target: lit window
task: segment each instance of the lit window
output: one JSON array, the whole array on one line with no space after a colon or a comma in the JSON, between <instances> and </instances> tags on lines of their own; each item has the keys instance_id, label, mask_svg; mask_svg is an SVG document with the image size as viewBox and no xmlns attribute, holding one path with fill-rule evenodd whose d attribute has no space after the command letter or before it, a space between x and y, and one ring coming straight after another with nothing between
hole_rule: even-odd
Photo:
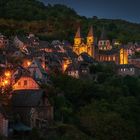
<instances>
[{"instance_id":1,"label":"lit window","mask_svg":"<svg viewBox=\"0 0 140 140\"><path fill-rule=\"evenodd\" d=\"M24 80L24 86L27 85L27 80Z\"/></svg>"},{"instance_id":2,"label":"lit window","mask_svg":"<svg viewBox=\"0 0 140 140\"><path fill-rule=\"evenodd\" d=\"M115 61L115 56L113 56L113 61Z\"/></svg>"},{"instance_id":3,"label":"lit window","mask_svg":"<svg viewBox=\"0 0 140 140\"><path fill-rule=\"evenodd\" d=\"M18 85L21 85L21 82L18 82Z\"/></svg>"}]
</instances>

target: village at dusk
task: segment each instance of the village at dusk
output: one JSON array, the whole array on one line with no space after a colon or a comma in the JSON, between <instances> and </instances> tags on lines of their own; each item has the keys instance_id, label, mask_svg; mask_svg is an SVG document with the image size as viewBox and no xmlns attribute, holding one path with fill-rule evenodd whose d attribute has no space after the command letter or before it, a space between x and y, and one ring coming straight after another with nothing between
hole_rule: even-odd
<instances>
[{"instance_id":1,"label":"village at dusk","mask_svg":"<svg viewBox=\"0 0 140 140\"><path fill-rule=\"evenodd\" d=\"M84 1L66 0L0 0L0 140L140 140L140 21L139 10L140 1L136 0L127 3L120 0L116 1L107 0L106 3L102 0L88 0Z\"/></svg>"}]
</instances>

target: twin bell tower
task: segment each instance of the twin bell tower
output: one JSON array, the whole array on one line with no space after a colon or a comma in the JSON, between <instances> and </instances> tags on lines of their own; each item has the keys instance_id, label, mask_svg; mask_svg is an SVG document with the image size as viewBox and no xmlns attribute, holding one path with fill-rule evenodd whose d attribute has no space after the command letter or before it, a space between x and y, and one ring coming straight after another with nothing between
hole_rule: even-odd
<instances>
[{"instance_id":1,"label":"twin bell tower","mask_svg":"<svg viewBox=\"0 0 140 140\"><path fill-rule=\"evenodd\" d=\"M74 41L73 51L78 55L80 55L82 53L86 53L92 57L94 57L94 40L93 27L91 26L88 33L87 38L86 44L85 42L84 42L82 37L81 34L80 26L78 29L75 36Z\"/></svg>"}]
</instances>

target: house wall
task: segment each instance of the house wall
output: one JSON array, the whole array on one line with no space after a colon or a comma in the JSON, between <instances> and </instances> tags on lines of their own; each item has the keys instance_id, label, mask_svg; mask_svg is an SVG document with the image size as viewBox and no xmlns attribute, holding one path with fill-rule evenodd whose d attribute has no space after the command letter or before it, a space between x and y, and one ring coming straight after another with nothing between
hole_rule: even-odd
<instances>
[{"instance_id":1,"label":"house wall","mask_svg":"<svg viewBox=\"0 0 140 140\"><path fill-rule=\"evenodd\" d=\"M119 69L118 70L118 75L123 75L121 76L129 75L131 76L135 75L135 68L121 68Z\"/></svg>"},{"instance_id":2,"label":"house wall","mask_svg":"<svg viewBox=\"0 0 140 140\"><path fill-rule=\"evenodd\" d=\"M0 134L7 137L8 135L8 119L7 121L1 113L0 114Z\"/></svg>"},{"instance_id":3,"label":"house wall","mask_svg":"<svg viewBox=\"0 0 140 140\"><path fill-rule=\"evenodd\" d=\"M107 61L110 62L114 61L116 64L119 64L119 56L117 54L113 55L106 55L98 54L97 60L101 62Z\"/></svg>"},{"instance_id":4,"label":"house wall","mask_svg":"<svg viewBox=\"0 0 140 140\"><path fill-rule=\"evenodd\" d=\"M75 78L79 78L79 74L78 70L74 70L72 71L68 71L68 75L74 77Z\"/></svg>"},{"instance_id":5,"label":"house wall","mask_svg":"<svg viewBox=\"0 0 140 140\"><path fill-rule=\"evenodd\" d=\"M33 129L33 127L41 128L45 127L46 129L50 123L51 125L53 118L53 108L50 104L50 106L46 106L34 108L31 109L32 113L30 114L32 114L30 120L30 125Z\"/></svg>"},{"instance_id":6,"label":"house wall","mask_svg":"<svg viewBox=\"0 0 140 140\"><path fill-rule=\"evenodd\" d=\"M111 50L112 46L111 48L110 41L108 40L99 40L98 45L99 50Z\"/></svg>"},{"instance_id":7,"label":"house wall","mask_svg":"<svg viewBox=\"0 0 140 140\"><path fill-rule=\"evenodd\" d=\"M32 90L39 89L39 85L30 77L21 77L16 83L13 87L14 90L20 90L25 89L23 90L30 89L34 89Z\"/></svg>"},{"instance_id":8,"label":"house wall","mask_svg":"<svg viewBox=\"0 0 140 140\"><path fill-rule=\"evenodd\" d=\"M0 48L2 48L6 47L7 44L8 46L8 39L2 38L0 38Z\"/></svg>"},{"instance_id":9,"label":"house wall","mask_svg":"<svg viewBox=\"0 0 140 140\"><path fill-rule=\"evenodd\" d=\"M132 64L137 67L140 68L140 59L129 59L129 64Z\"/></svg>"}]
</instances>

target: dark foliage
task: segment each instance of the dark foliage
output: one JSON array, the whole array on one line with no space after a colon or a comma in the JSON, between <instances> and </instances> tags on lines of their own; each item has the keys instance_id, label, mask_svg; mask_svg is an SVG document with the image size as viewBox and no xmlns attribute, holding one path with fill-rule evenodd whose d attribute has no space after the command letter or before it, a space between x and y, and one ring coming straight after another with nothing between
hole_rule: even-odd
<instances>
[{"instance_id":1,"label":"dark foliage","mask_svg":"<svg viewBox=\"0 0 140 140\"><path fill-rule=\"evenodd\" d=\"M54 5L49 4L46 6L42 3L36 0L1 0L0 3L0 32L1 32L7 35L21 34L25 34L31 32L35 33L43 39L48 40L58 39L62 40L65 39L72 41L71 42L73 41L74 33L75 33L78 26L81 26L83 35L86 36L90 25L93 25L95 35L99 38L103 26L104 26L108 32L107 34L108 34L109 39L117 39L125 43L129 41L140 41L140 25L138 24L131 23L121 20L98 19L97 17L89 18L85 18L87 17L77 15L77 14L73 9L69 8L66 6L58 4Z\"/></svg>"}]
</instances>

